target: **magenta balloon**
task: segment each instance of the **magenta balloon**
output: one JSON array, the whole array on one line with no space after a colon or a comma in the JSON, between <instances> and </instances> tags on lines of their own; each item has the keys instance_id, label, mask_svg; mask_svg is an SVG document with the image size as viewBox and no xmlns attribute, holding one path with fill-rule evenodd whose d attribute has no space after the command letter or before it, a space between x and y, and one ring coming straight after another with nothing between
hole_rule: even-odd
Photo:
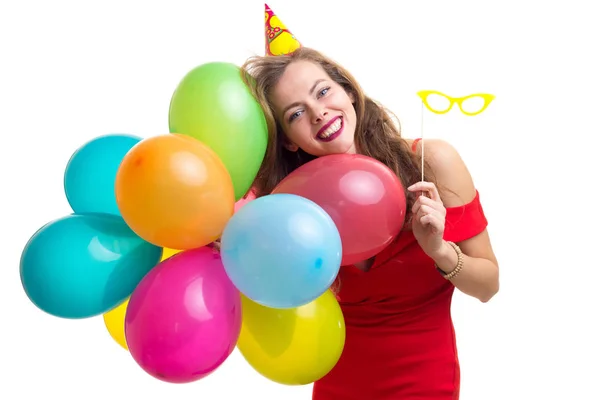
<instances>
[{"instance_id":1,"label":"magenta balloon","mask_svg":"<svg viewBox=\"0 0 600 400\"><path fill-rule=\"evenodd\" d=\"M199 380L215 371L229 356L235 348L241 329L241 299L239 293L226 274L219 254L208 247L181 252L161 262L144 277L130 297L125 320L125 336L130 353L139 366L153 377L171 383L186 383Z\"/></svg>"}]
</instances>

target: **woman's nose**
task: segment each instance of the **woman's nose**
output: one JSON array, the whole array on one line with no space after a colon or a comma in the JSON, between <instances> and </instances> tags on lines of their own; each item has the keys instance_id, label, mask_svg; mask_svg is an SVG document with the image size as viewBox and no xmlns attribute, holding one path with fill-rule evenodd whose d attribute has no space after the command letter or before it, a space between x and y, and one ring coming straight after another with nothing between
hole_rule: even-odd
<instances>
[{"instance_id":1,"label":"woman's nose","mask_svg":"<svg viewBox=\"0 0 600 400\"><path fill-rule=\"evenodd\" d=\"M325 110L322 109L318 110L313 111L313 123L319 123L323 121L326 117L328 114L329 113Z\"/></svg>"}]
</instances>

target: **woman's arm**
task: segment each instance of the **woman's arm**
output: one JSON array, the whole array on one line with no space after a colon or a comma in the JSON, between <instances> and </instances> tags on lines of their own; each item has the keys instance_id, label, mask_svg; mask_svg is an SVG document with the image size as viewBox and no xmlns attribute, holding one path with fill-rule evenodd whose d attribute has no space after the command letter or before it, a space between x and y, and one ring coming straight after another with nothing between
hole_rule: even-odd
<instances>
[{"instance_id":1,"label":"woman's arm","mask_svg":"<svg viewBox=\"0 0 600 400\"><path fill-rule=\"evenodd\" d=\"M488 301L499 291L499 267L487 230L485 230L479 234L466 240L456 243L463 252L463 262L462 271L450 280L457 289L484 302ZM456 150L444 140L430 139L425 142L425 158L434 174L441 200L445 207L454 207L461 206L471 201L476 196L476 190L470 173L464 162ZM444 241L440 247L429 255L440 269L448 274L457 266L458 254L448 242Z\"/></svg>"},{"instance_id":2,"label":"woman's arm","mask_svg":"<svg viewBox=\"0 0 600 400\"><path fill-rule=\"evenodd\" d=\"M463 262L462 271L450 280L456 287L464 293L474 297L485 303L489 301L499 290L499 270L497 261L492 249L487 231L485 231L474 237L458 243L457 244L463 252ZM458 256L454 249L446 242L443 250L431 256L441 270L447 273L451 272L457 265Z\"/></svg>"}]
</instances>

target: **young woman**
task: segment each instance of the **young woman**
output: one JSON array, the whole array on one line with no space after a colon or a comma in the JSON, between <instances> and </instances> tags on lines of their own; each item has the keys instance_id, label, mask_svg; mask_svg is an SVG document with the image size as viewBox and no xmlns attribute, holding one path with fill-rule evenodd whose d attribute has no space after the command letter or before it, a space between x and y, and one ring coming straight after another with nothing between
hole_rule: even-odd
<instances>
[{"instance_id":1,"label":"young woman","mask_svg":"<svg viewBox=\"0 0 600 400\"><path fill-rule=\"evenodd\" d=\"M459 367L450 307L454 288L487 303L499 289L498 265L486 230L487 222L480 203L480 199L469 172L456 150L447 142L427 139L425 157L425 180L421 180L420 141L402 138L386 111L363 93L359 85L347 70L313 49L303 47L288 55L250 58L242 67L254 80L248 86L262 106L268 122L270 138L266 156L255 183L256 196L267 195L288 174L301 165L317 157L334 153L360 153L381 161L394 171L407 189L407 210L409 217L405 229L389 247L372 259L340 268L338 296L345 318L347 331L345 347L339 362L329 374L314 384L313 400L404 400L415 399L444 400L459 399Z\"/></svg>"}]
</instances>

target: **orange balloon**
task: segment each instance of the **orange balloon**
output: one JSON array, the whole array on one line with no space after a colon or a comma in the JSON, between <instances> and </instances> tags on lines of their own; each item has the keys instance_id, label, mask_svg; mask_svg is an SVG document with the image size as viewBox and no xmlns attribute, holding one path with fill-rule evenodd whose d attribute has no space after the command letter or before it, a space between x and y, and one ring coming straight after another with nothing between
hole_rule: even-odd
<instances>
[{"instance_id":1,"label":"orange balloon","mask_svg":"<svg viewBox=\"0 0 600 400\"><path fill-rule=\"evenodd\" d=\"M146 241L161 247L180 250L185 250L204 246L219 238L226 224L234 211L235 198L232 180L225 166L216 154L206 145L194 138L178 134L166 134L145 139L134 146L123 159L116 176L115 189L117 204L124 219L131 229Z\"/></svg>"}]
</instances>

